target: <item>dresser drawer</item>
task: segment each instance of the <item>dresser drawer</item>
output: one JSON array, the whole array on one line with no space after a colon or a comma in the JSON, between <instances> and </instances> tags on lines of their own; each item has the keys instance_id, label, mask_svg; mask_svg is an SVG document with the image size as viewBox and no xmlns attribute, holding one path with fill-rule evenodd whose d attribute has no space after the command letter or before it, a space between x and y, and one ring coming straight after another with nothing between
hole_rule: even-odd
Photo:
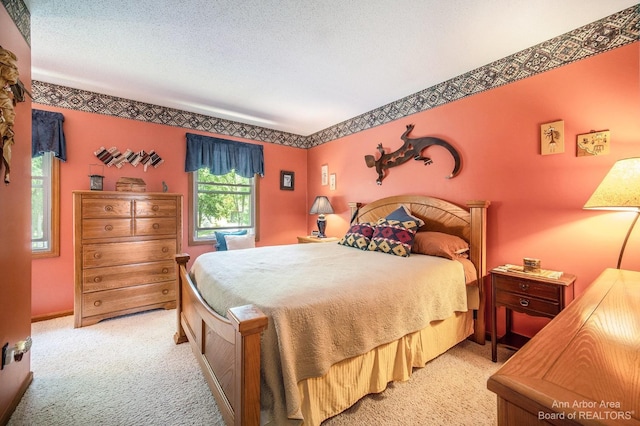
<instances>
[{"instance_id":1,"label":"dresser drawer","mask_svg":"<svg viewBox=\"0 0 640 426\"><path fill-rule=\"evenodd\" d=\"M525 296L531 296L545 299L556 302L559 302L561 288L556 285L550 284L512 277L499 276L495 278L496 282L495 281L496 288L500 291L504 291L516 293Z\"/></svg>"},{"instance_id":2,"label":"dresser drawer","mask_svg":"<svg viewBox=\"0 0 640 426\"><path fill-rule=\"evenodd\" d=\"M96 244L87 244L82 247L83 268L91 268L157 261L166 260L173 260L176 253L177 243L175 239L163 239L159 240L128 242Z\"/></svg>"},{"instance_id":3,"label":"dresser drawer","mask_svg":"<svg viewBox=\"0 0 640 426\"><path fill-rule=\"evenodd\" d=\"M499 291L495 296L496 304L503 305L508 308L521 311L525 309L527 313L532 314L535 312L545 315L550 315L554 316L560 312L561 308L559 303L535 298L533 297L505 291Z\"/></svg>"},{"instance_id":4,"label":"dresser drawer","mask_svg":"<svg viewBox=\"0 0 640 426\"><path fill-rule=\"evenodd\" d=\"M122 237L128 237L132 235L132 221L129 219L105 218L103 219L84 219L82 223L83 229L83 239L107 238Z\"/></svg>"},{"instance_id":5,"label":"dresser drawer","mask_svg":"<svg viewBox=\"0 0 640 426\"><path fill-rule=\"evenodd\" d=\"M149 200L134 200L134 209L136 217L153 217L172 216L176 216L177 212L177 204L175 200L163 199L153 199Z\"/></svg>"},{"instance_id":6,"label":"dresser drawer","mask_svg":"<svg viewBox=\"0 0 640 426\"><path fill-rule=\"evenodd\" d=\"M82 198L82 218L102 218L125 217L131 217L131 202L125 199L95 198Z\"/></svg>"},{"instance_id":7,"label":"dresser drawer","mask_svg":"<svg viewBox=\"0 0 640 426\"><path fill-rule=\"evenodd\" d=\"M139 264L86 269L83 272L83 292L89 292L128 287L136 285L154 283L168 281L175 281L176 277L175 268L175 261L160 261L162 262L143 263Z\"/></svg>"},{"instance_id":8,"label":"dresser drawer","mask_svg":"<svg viewBox=\"0 0 640 426\"><path fill-rule=\"evenodd\" d=\"M175 235L177 230L177 225L175 217L160 217L156 218L151 218L135 219L135 235L138 236L161 235Z\"/></svg>"},{"instance_id":9,"label":"dresser drawer","mask_svg":"<svg viewBox=\"0 0 640 426\"><path fill-rule=\"evenodd\" d=\"M172 302L175 298L175 282L163 282L165 283L148 284L137 286L82 294L82 301L83 317L98 315L109 313L161 303Z\"/></svg>"}]
</instances>

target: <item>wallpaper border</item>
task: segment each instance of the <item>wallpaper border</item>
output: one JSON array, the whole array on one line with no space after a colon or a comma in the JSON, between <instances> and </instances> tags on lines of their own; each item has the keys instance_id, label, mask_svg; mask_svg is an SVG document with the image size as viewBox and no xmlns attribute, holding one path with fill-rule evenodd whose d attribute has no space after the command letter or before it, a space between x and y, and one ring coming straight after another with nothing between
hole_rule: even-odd
<instances>
[{"instance_id":1,"label":"wallpaper border","mask_svg":"<svg viewBox=\"0 0 640 426\"><path fill-rule=\"evenodd\" d=\"M30 24L30 13L25 4L22 0L2 0L2 3L10 17L14 22L18 29L29 46L31 45Z\"/></svg>"},{"instance_id":2,"label":"wallpaper border","mask_svg":"<svg viewBox=\"0 0 640 426\"><path fill-rule=\"evenodd\" d=\"M301 148L310 148L393 121L551 70L640 40L640 4L631 7L602 19L426 89L307 136L299 135L189 112L37 81L33 81L34 103L59 107L173 126ZM21 3L20 0L2 0L11 3Z\"/></svg>"}]
</instances>

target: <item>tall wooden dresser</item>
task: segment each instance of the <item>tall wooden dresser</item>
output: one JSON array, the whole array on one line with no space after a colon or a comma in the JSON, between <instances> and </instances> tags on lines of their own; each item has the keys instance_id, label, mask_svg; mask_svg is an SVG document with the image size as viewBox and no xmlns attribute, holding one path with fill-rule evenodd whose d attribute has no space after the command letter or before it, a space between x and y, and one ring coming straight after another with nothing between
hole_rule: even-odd
<instances>
[{"instance_id":1,"label":"tall wooden dresser","mask_svg":"<svg viewBox=\"0 0 640 426\"><path fill-rule=\"evenodd\" d=\"M158 308L170 309L176 307L176 293L175 289L176 269L174 255L181 251L182 231L182 194L131 192L91 191L73 191L73 197L75 286L74 305L75 327L87 326L111 317Z\"/></svg>"}]
</instances>

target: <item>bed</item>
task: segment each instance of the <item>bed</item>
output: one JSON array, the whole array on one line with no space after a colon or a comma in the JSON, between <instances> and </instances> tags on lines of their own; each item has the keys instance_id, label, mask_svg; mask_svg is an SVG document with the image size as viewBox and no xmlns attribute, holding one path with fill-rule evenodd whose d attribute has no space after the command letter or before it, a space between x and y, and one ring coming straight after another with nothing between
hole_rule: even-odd
<instances>
[{"instance_id":1,"label":"bed","mask_svg":"<svg viewBox=\"0 0 640 426\"><path fill-rule=\"evenodd\" d=\"M405 257L359 249L335 243L290 245L205 254L198 257L191 269L187 270L188 254L177 255L178 275L176 343L189 342L225 421L228 425L295 424L315 425L349 407L366 394L384 391L389 381L408 380L413 367L419 367L468 337L481 345L485 342L485 301L483 281L486 274L486 219L487 201L471 201L463 208L444 200L426 196L410 195L385 198L362 206L350 202L355 223L374 223L402 207L421 221L417 235L440 233L462 238L468 243L468 253L455 260L417 254ZM440 296L422 295L427 288Z\"/></svg>"}]
</instances>

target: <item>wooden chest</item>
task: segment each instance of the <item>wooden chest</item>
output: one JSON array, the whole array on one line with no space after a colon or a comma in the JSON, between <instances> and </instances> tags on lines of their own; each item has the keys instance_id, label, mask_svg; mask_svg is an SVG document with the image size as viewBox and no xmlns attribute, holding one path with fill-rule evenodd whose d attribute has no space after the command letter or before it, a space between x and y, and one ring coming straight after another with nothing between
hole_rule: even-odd
<instances>
[{"instance_id":1,"label":"wooden chest","mask_svg":"<svg viewBox=\"0 0 640 426\"><path fill-rule=\"evenodd\" d=\"M74 221L75 289L74 303L75 327L90 325L107 318L157 308L174 308L176 303L175 283L176 273L174 254L181 252L182 230L182 195L163 193L130 193L118 192L74 191Z\"/></svg>"}]
</instances>

